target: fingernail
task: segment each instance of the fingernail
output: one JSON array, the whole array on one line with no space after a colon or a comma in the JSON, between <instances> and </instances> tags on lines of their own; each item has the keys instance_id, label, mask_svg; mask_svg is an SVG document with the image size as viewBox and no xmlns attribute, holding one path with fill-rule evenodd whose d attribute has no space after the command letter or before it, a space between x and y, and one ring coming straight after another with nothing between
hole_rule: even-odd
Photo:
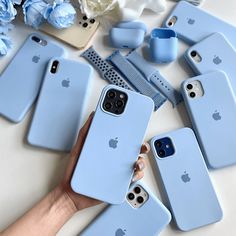
<instances>
[{"instance_id":1,"label":"fingernail","mask_svg":"<svg viewBox=\"0 0 236 236\"><path fill-rule=\"evenodd\" d=\"M144 144L145 144L146 151L147 153L150 149L150 147L149 143L145 142Z\"/></svg>"},{"instance_id":2,"label":"fingernail","mask_svg":"<svg viewBox=\"0 0 236 236\"><path fill-rule=\"evenodd\" d=\"M138 168L141 172L144 168L144 163L143 162L139 162L137 165Z\"/></svg>"},{"instance_id":3,"label":"fingernail","mask_svg":"<svg viewBox=\"0 0 236 236\"><path fill-rule=\"evenodd\" d=\"M134 175L133 179L132 177L132 182L136 182L138 180L138 176L136 175Z\"/></svg>"}]
</instances>

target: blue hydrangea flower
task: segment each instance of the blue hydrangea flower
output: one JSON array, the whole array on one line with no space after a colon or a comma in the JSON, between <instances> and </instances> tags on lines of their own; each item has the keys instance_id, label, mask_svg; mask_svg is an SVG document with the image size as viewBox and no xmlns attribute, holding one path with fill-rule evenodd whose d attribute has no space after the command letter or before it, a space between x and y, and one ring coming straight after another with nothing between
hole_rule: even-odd
<instances>
[{"instance_id":1,"label":"blue hydrangea flower","mask_svg":"<svg viewBox=\"0 0 236 236\"><path fill-rule=\"evenodd\" d=\"M0 56L2 56L6 55L8 51L11 47L12 46L12 42L11 42L10 38L3 34L0 34Z\"/></svg>"},{"instance_id":2,"label":"blue hydrangea flower","mask_svg":"<svg viewBox=\"0 0 236 236\"><path fill-rule=\"evenodd\" d=\"M49 13L50 6L48 2L43 0L26 0L23 5L22 8L23 8L24 20L25 23L35 28L39 28L40 24L48 17Z\"/></svg>"},{"instance_id":3,"label":"blue hydrangea flower","mask_svg":"<svg viewBox=\"0 0 236 236\"><path fill-rule=\"evenodd\" d=\"M56 28L59 29L67 28L74 24L75 19L76 15L76 12L74 8L70 3L66 2L61 2L57 1L52 8L48 18L48 22Z\"/></svg>"},{"instance_id":4,"label":"blue hydrangea flower","mask_svg":"<svg viewBox=\"0 0 236 236\"><path fill-rule=\"evenodd\" d=\"M3 25L7 24L12 21L15 17L17 13L15 8L14 7L14 1L10 0L0 0L0 24Z\"/></svg>"}]
</instances>

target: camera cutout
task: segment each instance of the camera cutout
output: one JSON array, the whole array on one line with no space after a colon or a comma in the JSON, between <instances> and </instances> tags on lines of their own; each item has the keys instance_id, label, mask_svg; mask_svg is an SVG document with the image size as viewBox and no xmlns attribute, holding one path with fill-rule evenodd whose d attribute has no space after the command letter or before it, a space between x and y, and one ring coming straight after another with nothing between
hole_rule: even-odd
<instances>
[{"instance_id":1,"label":"camera cutout","mask_svg":"<svg viewBox=\"0 0 236 236\"><path fill-rule=\"evenodd\" d=\"M104 110L110 113L112 113L116 115L119 115L123 113L127 102L128 98L127 94L121 91L114 89L109 89L106 93L104 101L102 106Z\"/></svg>"},{"instance_id":2,"label":"camera cutout","mask_svg":"<svg viewBox=\"0 0 236 236\"><path fill-rule=\"evenodd\" d=\"M167 27L172 27L176 24L177 20L177 17L176 16L172 16L170 20L169 20L167 24L169 26Z\"/></svg>"},{"instance_id":3,"label":"camera cutout","mask_svg":"<svg viewBox=\"0 0 236 236\"><path fill-rule=\"evenodd\" d=\"M55 60L56 61L53 61L50 71L53 75L54 74L56 73L58 69L59 61Z\"/></svg>"},{"instance_id":4,"label":"camera cutout","mask_svg":"<svg viewBox=\"0 0 236 236\"><path fill-rule=\"evenodd\" d=\"M190 52L190 55L193 60L198 63L202 61L202 57L200 55L197 51L194 50Z\"/></svg>"},{"instance_id":5,"label":"camera cutout","mask_svg":"<svg viewBox=\"0 0 236 236\"><path fill-rule=\"evenodd\" d=\"M32 42L33 41L41 45L42 46L46 46L47 45L47 41L43 39L39 38L41 37L36 36L32 36L31 40L32 38Z\"/></svg>"},{"instance_id":6,"label":"camera cutout","mask_svg":"<svg viewBox=\"0 0 236 236\"><path fill-rule=\"evenodd\" d=\"M170 156L172 156L175 152L175 150L172 142L170 138L166 137L155 141L154 144L158 157L163 158Z\"/></svg>"},{"instance_id":7,"label":"camera cutout","mask_svg":"<svg viewBox=\"0 0 236 236\"><path fill-rule=\"evenodd\" d=\"M136 185L127 195L127 200L131 206L135 208L139 208L143 205L145 204L145 203L148 199L148 194L140 185Z\"/></svg>"},{"instance_id":8,"label":"camera cutout","mask_svg":"<svg viewBox=\"0 0 236 236\"><path fill-rule=\"evenodd\" d=\"M196 80L194 81L193 81L187 84L186 86L186 90L188 94L189 97L193 99L201 97L204 95L204 91L202 86L200 82L201 81Z\"/></svg>"}]
</instances>

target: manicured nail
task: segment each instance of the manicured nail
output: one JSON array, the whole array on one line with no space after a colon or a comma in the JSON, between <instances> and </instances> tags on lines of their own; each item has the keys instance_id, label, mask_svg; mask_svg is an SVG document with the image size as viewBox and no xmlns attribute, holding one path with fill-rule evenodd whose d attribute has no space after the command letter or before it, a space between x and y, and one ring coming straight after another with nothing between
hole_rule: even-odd
<instances>
[{"instance_id":1,"label":"manicured nail","mask_svg":"<svg viewBox=\"0 0 236 236\"><path fill-rule=\"evenodd\" d=\"M141 172L144 168L145 167L143 162L139 162L137 165L138 168Z\"/></svg>"},{"instance_id":2,"label":"manicured nail","mask_svg":"<svg viewBox=\"0 0 236 236\"><path fill-rule=\"evenodd\" d=\"M132 177L132 182L136 182L138 179L138 175L135 174L133 178Z\"/></svg>"}]
</instances>

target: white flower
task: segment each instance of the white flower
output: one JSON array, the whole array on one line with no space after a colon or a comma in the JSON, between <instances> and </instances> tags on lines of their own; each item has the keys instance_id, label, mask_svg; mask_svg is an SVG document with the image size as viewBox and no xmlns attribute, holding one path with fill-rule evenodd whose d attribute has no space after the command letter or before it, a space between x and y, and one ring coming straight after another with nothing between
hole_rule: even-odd
<instances>
[{"instance_id":1,"label":"white flower","mask_svg":"<svg viewBox=\"0 0 236 236\"><path fill-rule=\"evenodd\" d=\"M117 0L80 0L79 1L81 8L82 13L86 14L86 15L88 18L92 18L103 15L105 13L113 9L115 6L117 2Z\"/></svg>"},{"instance_id":2,"label":"white flower","mask_svg":"<svg viewBox=\"0 0 236 236\"><path fill-rule=\"evenodd\" d=\"M99 1L91 0L78 0L80 4L81 11L85 14L86 14L88 18L92 18L105 15L105 13L109 13L112 18L113 16L113 21L119 21L121 20L126 21L138 19L141 15L144 9L149 9L157 13L163 12L165 9L165 5L166 1L164 0L97 0ZM115 11L110 11L113 10Z\"/></svg>"}]
</instances>

